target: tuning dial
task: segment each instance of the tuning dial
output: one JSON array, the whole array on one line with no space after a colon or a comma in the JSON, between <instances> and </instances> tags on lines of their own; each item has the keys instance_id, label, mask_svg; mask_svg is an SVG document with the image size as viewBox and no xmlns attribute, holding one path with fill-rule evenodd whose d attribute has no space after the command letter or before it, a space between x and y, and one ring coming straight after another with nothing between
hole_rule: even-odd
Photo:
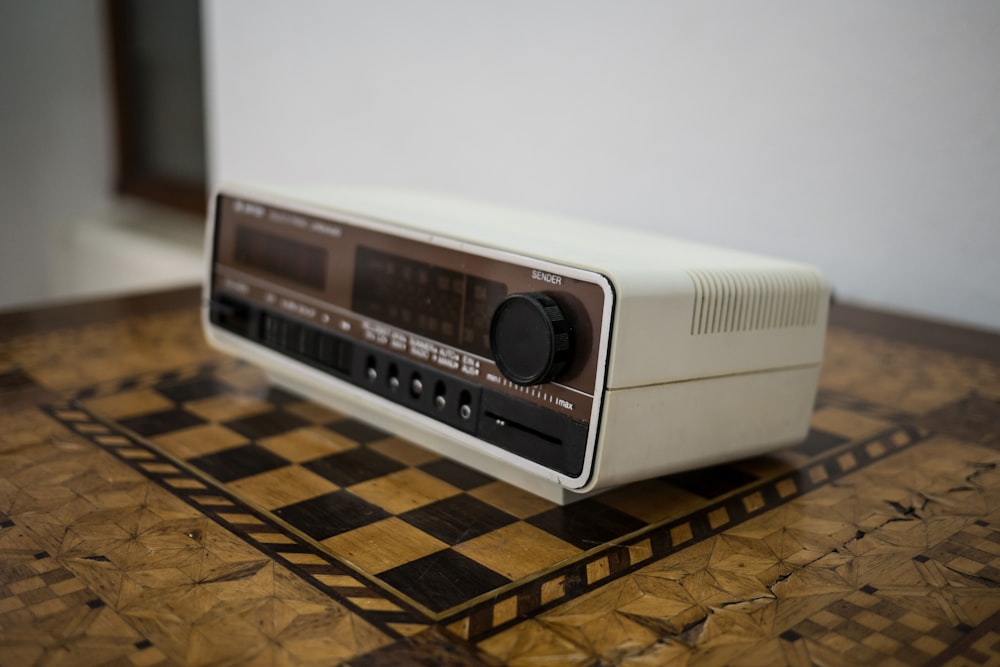
<instances>
[{"instance_id":1,"label":"tuning dial","mask_svg":"<svg viewBox=\"0 0 1000 667\"><path fill-rule=\"evenodd\" d=\"M512 294L502 301L493 314L490 330L490 347L498 368L505 377L518 385L534 385L554 380L570 361L572 353L571 327L558 303L552 298L542 293L534 292Z\"/></svg>"}]
</instances>

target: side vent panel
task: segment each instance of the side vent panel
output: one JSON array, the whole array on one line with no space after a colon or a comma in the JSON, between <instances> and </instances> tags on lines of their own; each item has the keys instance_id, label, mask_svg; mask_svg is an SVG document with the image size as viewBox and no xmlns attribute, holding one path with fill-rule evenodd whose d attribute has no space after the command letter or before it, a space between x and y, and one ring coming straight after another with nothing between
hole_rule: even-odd
<instances>
[{"instance_id":1,"label":"side vent panel","mask_svg":"<svg viewBox=\"0 0 1000 667\"><path fill-rule=\"evenodd\" d=\"M695 297L691 326L691 335L750 331L816 325L824 296L824 285L819 275L798 271L752 270L733 271L691 270L688 273L694 285Z\"/></svg>"}]
</instances>

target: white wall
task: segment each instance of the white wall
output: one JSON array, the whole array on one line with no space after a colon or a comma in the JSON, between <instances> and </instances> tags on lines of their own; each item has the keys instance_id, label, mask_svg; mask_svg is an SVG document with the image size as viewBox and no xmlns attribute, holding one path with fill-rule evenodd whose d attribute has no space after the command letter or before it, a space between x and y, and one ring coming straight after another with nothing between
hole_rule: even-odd
<instances>
[{"instance_id":1,"label":"white wall","mask_svg":"<svg viewBox=\"0 0 1000 667\"><path fill-rule=\"evenodd\" d=\"M641 227L816 263L832 278L840 298L1000 328L1000 5L995 0L846 2L660 2L399 0L376 2L208 0L205 8L210 114L210 150L213 180L288 182L300 180L423 187L515 205Z\"/></svg>"},{"instance_id":2,"label":"white wall","mask_svg":"<svg viewBox=\"0 0 1000 667\"><path fill-rule=\"evenodd\" d=\"M106 100L100 1L13 0L0 3L0 208L0 306L41 300L54 295L54 252L61 224L106 204L110 185L110 119Z\"/></svg>"}]
</instances>

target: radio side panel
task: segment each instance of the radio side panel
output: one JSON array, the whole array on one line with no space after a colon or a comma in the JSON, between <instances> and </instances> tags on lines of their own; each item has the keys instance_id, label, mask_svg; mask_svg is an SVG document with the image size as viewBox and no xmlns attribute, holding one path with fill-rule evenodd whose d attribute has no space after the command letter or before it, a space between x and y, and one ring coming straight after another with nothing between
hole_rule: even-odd
<instances>
[{"instance_id":1,"label":"radio side panel","mask_svg":"<svg viewBox=\"0 0 1000 667\"><path fill-rule=\"evenodd\" d=\"M651 386L609 391L606 396L603 429L598 447L593 481L583 491L592 491L734 459L750 457L802 441L807 434L818 382L819 366L810 366L739 375L732 375Z\"/></svg>"},{"instance_id":2,"label":"radio side panel","mask_svg":"<svg viewBox=\"0 0 1000 667\"><path fill-rule=\"evenodd\" d=\"M615 341L609 362L608 389L618 389L819 364L822 359L829 304L829 285L817 271L808 267L761 259L752 267L721 260L700 264L706 268L679 270L670 275L659 275L657 285L650 285L648 276L630 269L613 273L619 296L616 312Z\"/></svg>"}]
</instances>

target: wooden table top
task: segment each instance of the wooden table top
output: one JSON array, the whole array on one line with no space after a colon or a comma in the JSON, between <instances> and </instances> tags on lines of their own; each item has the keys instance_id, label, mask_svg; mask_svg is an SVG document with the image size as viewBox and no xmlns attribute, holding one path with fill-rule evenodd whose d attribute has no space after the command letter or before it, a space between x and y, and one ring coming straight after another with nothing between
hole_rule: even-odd
<instances>
[{"instance_id":1,"label":"wooden table top","mask_svg":"<svg viewBox=\"0 0 1000 667\"><path fill-rule=\"evenodd\" d=\"M271 386L253 366L208 350L201 338L195 289L0 314L0 665L328 664L701 665L1000 665L1000 336L844 306L834 306L812 429L805 443L771 455L631 485L561 508L346 416Z\"/></svg>"}]
</instances>

